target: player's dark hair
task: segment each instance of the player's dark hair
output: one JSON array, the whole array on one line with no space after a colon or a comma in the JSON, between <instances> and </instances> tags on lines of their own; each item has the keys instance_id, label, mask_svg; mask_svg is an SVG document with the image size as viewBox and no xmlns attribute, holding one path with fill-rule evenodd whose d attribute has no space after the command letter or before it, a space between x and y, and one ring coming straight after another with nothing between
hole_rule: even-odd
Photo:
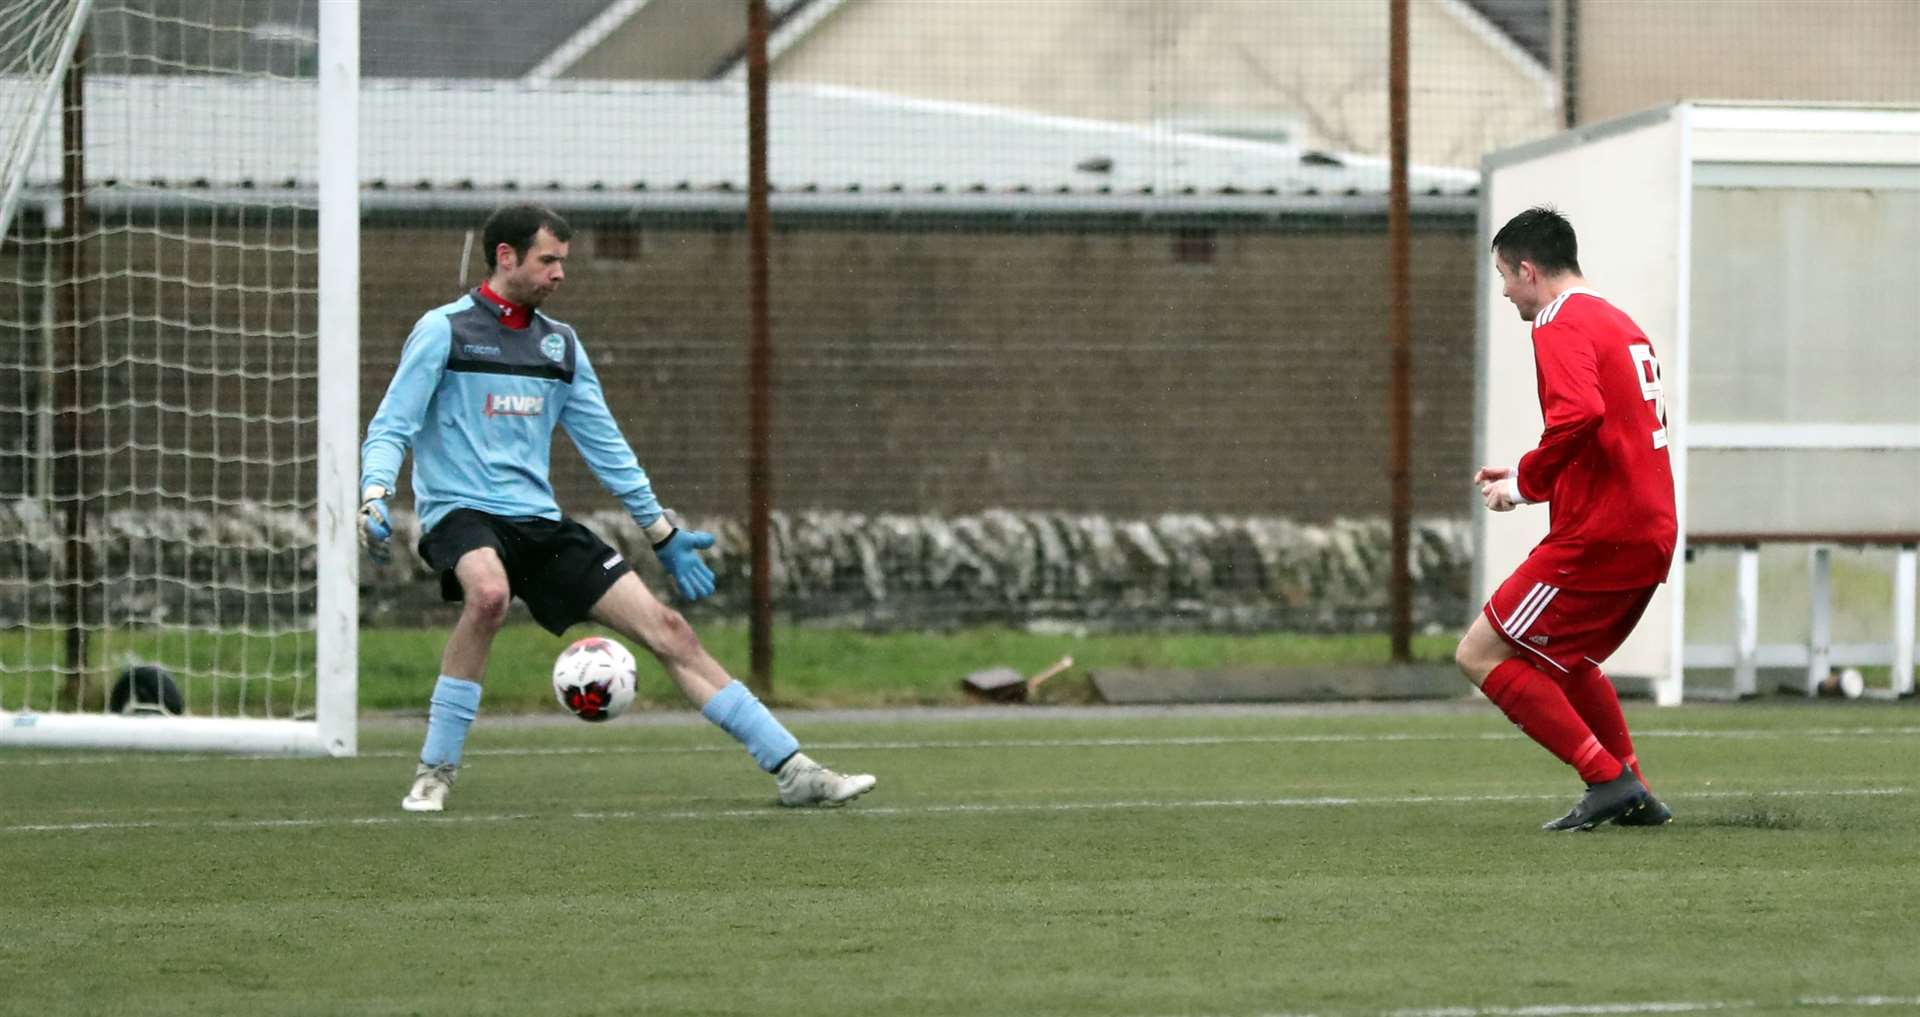
<instances>
[{"instance_id":1,"label":"player's dark hair","mask_svg":"<svg viewBox=\"0 0 1920 1017\"><path fill-rule=\"evenodd\" d=\"M1564 215L1550 206L1535 206L1513 217L1493 238L1492 249L1510 266L1517 268L1522 261L1532 262L1543 274L1556 275L1566 272L1582 275L1577 258L1577 241L1573 228Z\"/></svg>"},{"instance_id":2,"label":"player's dark hair","mask_svg":"<svg viewBox=\"0 0 1920 1017\"><path fill-rule=\"evenodd\" d=\"M560 215L545 207L531 202L500 207L490 215L483 229L484 256L489 271L496 267L498 245L504 243L510 245L518 257L524 258L541 228L547 229L558 241L567 242L572 239L573 229Z\"/></svg>"}]
</instances>

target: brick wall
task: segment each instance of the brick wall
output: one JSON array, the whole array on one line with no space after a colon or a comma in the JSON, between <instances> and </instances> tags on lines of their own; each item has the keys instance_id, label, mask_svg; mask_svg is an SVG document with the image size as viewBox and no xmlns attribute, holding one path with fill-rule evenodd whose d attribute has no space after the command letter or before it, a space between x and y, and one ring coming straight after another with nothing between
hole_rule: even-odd
<instances>
[{"instance_id":1,"label":"brick wall","mask_svg":"<svg viewBox=\"0 0 1920 1017\"><path fill-rule=\"evenodd\" d=\"M1373 231L1169 233L838 229L776 233L773 270L776 501L787 508L966 513L993 507L1141 515L1169 511L1245 513L1315 519L1386 512L1384 233ZM580 329L622 425L666 503L696 513L745 513L746 236L738 230L582 230L574 242L569 281L547 310ZM1415 512L1464 515L1471 446L1475 257L1470 228L1415 234ZM456 292L460 230L398 229L371 233L363 259L364 411L371 415L413 318ZM609 501L564 440L556 449L554 478L564 507L584 513Z\"/></svg>"}]
</instances>

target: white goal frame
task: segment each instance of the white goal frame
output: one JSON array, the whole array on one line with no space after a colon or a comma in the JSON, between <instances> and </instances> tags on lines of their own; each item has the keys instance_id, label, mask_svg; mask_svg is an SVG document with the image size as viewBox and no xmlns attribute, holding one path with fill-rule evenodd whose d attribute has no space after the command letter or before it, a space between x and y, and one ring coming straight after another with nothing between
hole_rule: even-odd
<instances>
[{"instance_id":1,"label":"white goal frame","mask_svg":"<svg viewBox=\"0 0 1920 1017\"><path fill-rule=\"evenodd\" d=\"M317 430L315 673L315 708L312 720L0 711L0 747L122 749L350 757L357 753L358 560L357 519L359 456L359 38L359 0L326 0L318 4L317 189L319 222ZM49 86L57 92L65 61Z\"/></svg>"}]
</instances>

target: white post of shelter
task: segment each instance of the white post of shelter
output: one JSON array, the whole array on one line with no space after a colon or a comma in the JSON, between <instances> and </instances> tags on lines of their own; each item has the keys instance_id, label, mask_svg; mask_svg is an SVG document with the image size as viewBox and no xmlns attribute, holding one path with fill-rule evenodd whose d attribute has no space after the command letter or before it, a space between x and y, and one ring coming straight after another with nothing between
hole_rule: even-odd
<instances>
[{"instance_id":1,"label":"white post of shelter","mask_svg":"<svg viewBox=\"0 0 1920 1017\"><path fill-rule=\"evenodd\" d=\"M1647 681L1663 706L1683 700L1686 667L1732 668L1734 695L1754 695L1760 668L1805 665L1810 689L1831 665L1893 664L1893 691L1912 692L1912 551L1920 525L1920 401L1912 397L1920 356L1906 305L1886 298L1920 280L1920 108L1697 103L1660 107L1491 154L1484 160L1479 258L1489 263L1491 236L1507 219L1533 205L1553 205L1567 215L1578 235L1581 267L1593 289L1628 314L1646 332L1661 363L1680 534L1674 567L1633 636L1604 666L1610 675ZM1896 553L1892 631L1886 643L1833 645L1830 596L1813 591L1813 620L1823 633L1798 645L1767 639L1761 625L1759 553L1768 542L1899 549ZM1519 320L1489 267L1480 282L1476 446L1486 464L1513 464L1542 431L1528 323ZM1548 508L1527 508L1497 516L1484 512L1463 481L1463 499L1476 518L1475 599L1483 601L1547 531ZM1727 560L1687 552L1735 548L1733 639L1712 645L1687 638L1688 560L1719 566ZM1832 576L1830 550L1812 552L1813 576Z\"/></svg>"},{"instance_id":2,"label":"white post of shelter","mask_svg":"<svg viewBox=\"0 0 1920 1017\"><path fill-rule=\"evenodd\" d=\"M1903 697L1915 694L1916 574L1920 552L1914 544L1904 544L1896 552L1893 604L1894 620L1894 650L1890 677L1892 694Z\"/></svg>"},{"instance_id":3,"label":"white post of shelter","mask_svg":"<svg viewBox=\"0 0 1920 1017\"><path fill-rule=\"evenodd\" d=\"M1759 596L1759 549L1757 543L1742 546L1738 553L1735 616L1736 639L1734 669L1734 694L1738 699L1757 695L1757 664Z\"/></svg>"},{"instance_id":4,"label":"white post of shelter","mask_svg":"<svg viewBox=\"0 0 1920 1017\"><path fill-rule=\"evenodd\" d=\"M1814 545L1809 552L1810 619L1805 690L1808 697L1817 696L1821 683L1831 671L1832 647L1832 547L1825 545Z\"/></svg>"}]
</instances>

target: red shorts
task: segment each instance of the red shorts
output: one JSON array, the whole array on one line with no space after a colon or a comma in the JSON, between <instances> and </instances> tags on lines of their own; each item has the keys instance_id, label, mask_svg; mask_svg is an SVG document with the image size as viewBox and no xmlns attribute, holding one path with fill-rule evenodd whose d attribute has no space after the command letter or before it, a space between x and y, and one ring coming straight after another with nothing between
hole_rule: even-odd
<instances>
[{"instance_id":1,"label":"red shorts","mask_svg":"<svg viewBox=\"0 0 1920 1017\"><path fill-rule=\"evenodd\" d=\"M1482 609L1487 619L1501 635L1531 661L1549 666L1554 674L1570 673L1602 663L1628 638L1642 616L1657 586L1625 590L1587 591L1558 588L1516 574L1506 580Z\"/></svg>"}]
</instances>

